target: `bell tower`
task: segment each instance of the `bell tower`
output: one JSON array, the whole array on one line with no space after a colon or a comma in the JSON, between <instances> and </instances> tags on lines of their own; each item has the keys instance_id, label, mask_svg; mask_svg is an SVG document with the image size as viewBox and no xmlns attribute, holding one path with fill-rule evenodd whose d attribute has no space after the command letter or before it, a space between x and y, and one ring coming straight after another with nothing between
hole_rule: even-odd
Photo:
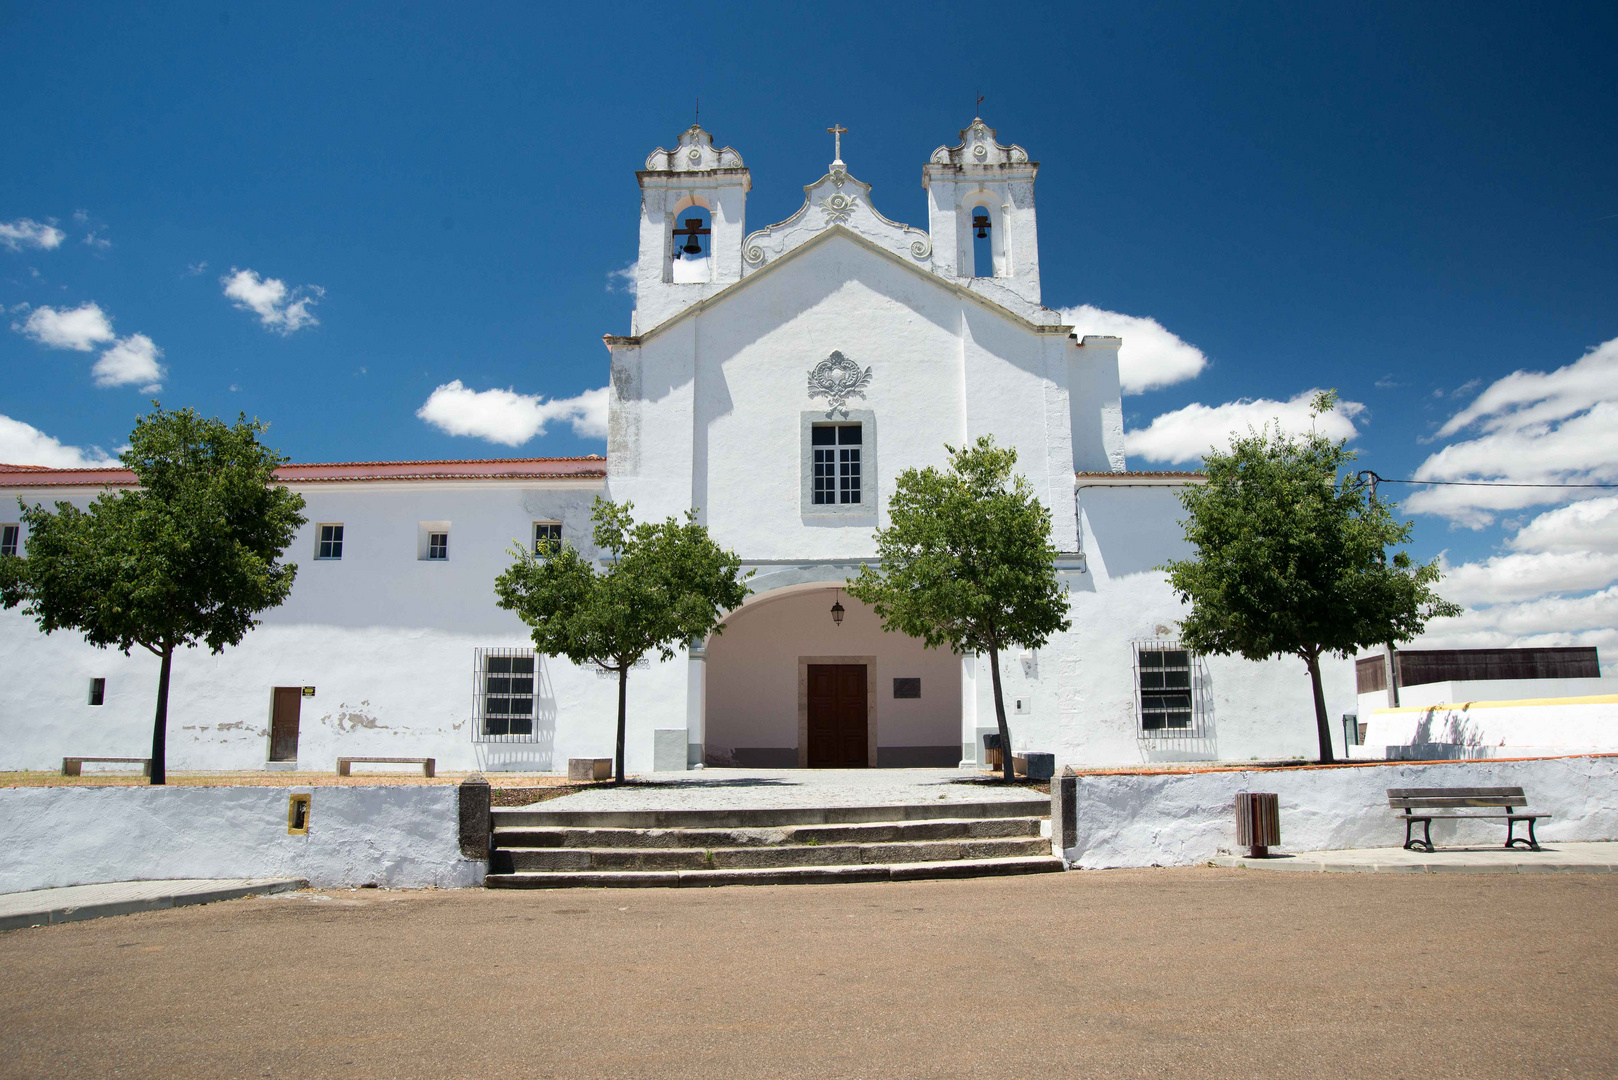
<instances>
[{"instance_id":1,"label":"bell tower","mask_svg":"<svg viewBox=\"0 0 1618 1080\"><path fill-rule=\"evenodd\" d=\"M695 124L681 134L674 150L655 149L637 175L641 190L640 244L636 275L636 305L631 334L648 330L741 277L746 195L751 185L750 174L739 155L731 146L715 150L711 135Z\"/></svg>"},{"instance_id":2,"label":"bell tower","mask_svg":"<svg viewBox=\"0 0 1618 1080\"><path fill-rule=\"evenodd\" d=\"M1003 288L1034 305L1041 304L1034 188L1039 163L1030 161L1022 146L998 144L995 131L976 117L970 127L961 131L961 145L936 148L923 172L923 185L929 194L929 220L935 272L992 297Z\"/></svg>"}]
</instances>

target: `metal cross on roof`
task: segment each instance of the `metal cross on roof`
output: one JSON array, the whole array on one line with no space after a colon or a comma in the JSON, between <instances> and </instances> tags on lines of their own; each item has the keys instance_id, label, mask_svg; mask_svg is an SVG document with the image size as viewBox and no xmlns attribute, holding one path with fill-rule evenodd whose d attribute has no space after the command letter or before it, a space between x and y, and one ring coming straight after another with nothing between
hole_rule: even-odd
<instances>
[{"instance_id":1,"label":"metal cross on roof","mask_svg":"<svg viewBox=\"0 0 1618 1080\"><path fill-rule=\"evenodd\" d=\"M834 165L842 165L840 146L840 140L841 134L845 133L849 130L839 125L835 125L826 129L828 133L834 134Z\"/></svg>"}]
</instances>

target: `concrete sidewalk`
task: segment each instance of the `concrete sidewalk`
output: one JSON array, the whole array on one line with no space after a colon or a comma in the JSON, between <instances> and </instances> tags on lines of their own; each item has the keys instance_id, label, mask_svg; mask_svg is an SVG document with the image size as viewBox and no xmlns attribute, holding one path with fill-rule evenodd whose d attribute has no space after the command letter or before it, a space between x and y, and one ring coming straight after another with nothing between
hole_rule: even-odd
<instances>
[{"instance_id":1,"label":"concrete sidewalk","mask_svg":"<svg viewBox=\"0 0 1618 1080\"><path fill-rule=\"evenodd\" d=\"M192 905L256 895L284 892L307 887L306 880L285 878L260 878L256 879L181 879L103 883L0 894L0 931Z\"/></svg>"},{"instance_id":2,"label":"concrete sidewalk","mask_svg":"<svg viewBox=\"0 0 1618 1080\"><path fill-rule=\"evenodd\" d=\"M1584 873L1618 872L1618 842L1544 842L1541 851L1495 847L1441 848L1432 853L1394 848L1286 853L1259 860L1237 855L1223 855L1214 860L1215 865L1256 869L1328 872L1391 873L1515 873L1561 872Z\"/></svg>"}]
</instances>

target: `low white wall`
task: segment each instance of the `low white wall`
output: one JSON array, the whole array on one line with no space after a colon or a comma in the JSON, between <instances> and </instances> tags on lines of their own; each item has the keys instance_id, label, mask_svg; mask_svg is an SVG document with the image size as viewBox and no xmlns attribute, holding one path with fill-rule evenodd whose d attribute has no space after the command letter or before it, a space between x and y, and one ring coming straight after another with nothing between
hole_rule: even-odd
<instances>
[{"instance_id":1,"label":"low white wall","mask_svg":"<svg viewBox=\"0 0 1618 1080\"><path fill-rule=\"evenodd\" d=\"M460 856L457 788L453 786L391 786L387 787L151 787L117 788L63 787L0 789L0 892L113 881L188 878L297 877L319 886L467 887L481 884L487 865ZM294 792L312 794L308 835L287 833L288 796Z\"/></svg>"},{"instance_id":2,"label":"low white wall","mask_svg":"<svg viewBox=\"0 0 1618 1080\"><path fill-rule=\"evenodd\" d=\"M1557 698L1525 701L1477 700L1420 707L1381 708L1360 717L1367 723L1362 753L1382 757L1390 747L1445 743L1475 751L1466 757L1526 757L1530 748L1537 753L1604 753L1618 751L1618 695L1602 695L1585 698Z\"/></svg>"},{"instance_id":3,"label":"low white wall","mask_svg":"<svg viewBox=\"0 0 1618 1080\"><path fill-rule=\"evenodd\" d=\"M1234 795L1244 791L1278 793L1282 851L1326 850L1401 846L1405 829L1387 805L1387 788L1518 786L1524 788L1531 810L1554 815L1536 827L1541 841L1608 840L1618 838L1618 755L1515 761L1481 761L1167 774L1080 775L1076 785L1076 843L1060 854L1081 868L1193 865L1235 848ZM1504 824L1434 821L1431 833L1436 844L1474 843L1504 844Z\"/></svg>"}]
</instances>

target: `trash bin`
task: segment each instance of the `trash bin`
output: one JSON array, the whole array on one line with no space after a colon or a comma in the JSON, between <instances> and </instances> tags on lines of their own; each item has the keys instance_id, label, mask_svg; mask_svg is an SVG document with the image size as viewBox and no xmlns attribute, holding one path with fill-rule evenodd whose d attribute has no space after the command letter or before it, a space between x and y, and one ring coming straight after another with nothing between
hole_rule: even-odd
<instances>
[{"instance_id":1,"label":"trash bin","mask_svg":"<svg viewBox=\"0 0 1618 1080\"><path fill-rule=\"evenodd\" d=\"M1002 763L1000 737L998 732L984 734L983 738L985 753L985 766L994 769L1001 769Z\"/></svg>"},{"instance_id":2,"label":"trash bin","mask_svg":"<svg viewBox=\"0 0 1618 1080\"><path fill-rule=\"evenodd\" d=\"M1236 818L1237 847L1249 847L1249 857L1258 858L1268 857L1270 847L1280 845L1278 794L1242 792L1236 794L1234 802Z\"/></svg>"}]
</instances>

